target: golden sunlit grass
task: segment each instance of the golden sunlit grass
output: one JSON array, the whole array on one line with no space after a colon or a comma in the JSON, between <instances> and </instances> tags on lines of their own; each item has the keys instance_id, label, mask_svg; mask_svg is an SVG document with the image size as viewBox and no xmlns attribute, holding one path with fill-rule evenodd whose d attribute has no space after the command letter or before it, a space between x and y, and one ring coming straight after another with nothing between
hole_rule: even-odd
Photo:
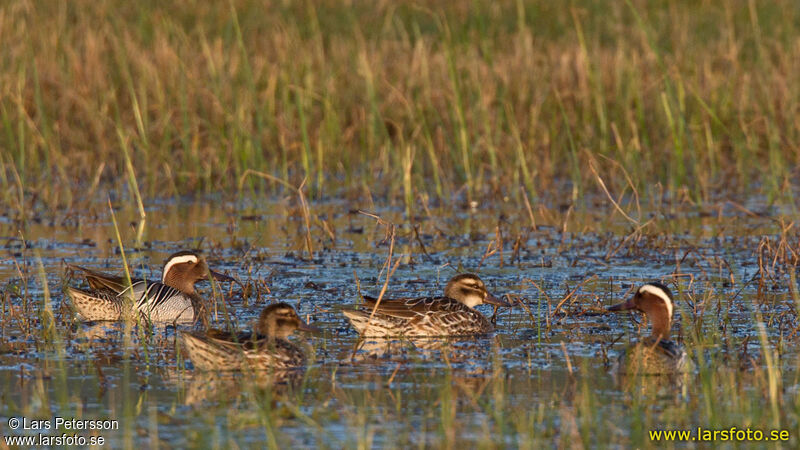
<instances>
[{"instance_id":1,"label":"golden sunlit grass","mask_svg":"<svg viewBox=\"0 0 800 450\"><path fill-rule=\"evenodd\" d=\"M425 245L444 262L456 244L445 236L495 230L482 260L499 257L515 242L501 287L522 280L521 323L502 323L532 332L526 341L508 332L487 359L486 373L471 374L447 364L434 372L413 363L374 373L338 361L332 342L316 341L329 359L311 365L306 388L277 403L254 397L255 419L242 420L238 409L194 415L220 441L257 422L273 446L294 438L280 427L300 423L319 441L365 448L392 438L401 446L448 446L460 441L531 448L558 441L560 446L619 444L646 447L648 430L667 428L772 427L791 430L794 445L798 435L798 363L785 347L797 344L799 237L790 211L763 217L746 200L761 197L791 206L800 153L800 9L795 1L665 2L518 1L422 2L171 2L7 1L0 5L0 175L2 205L24 217L32 211L73 212L87 199L108 202L116 238L101 245L123 248L141 247L148 198L183 194L281 192L298 205L259 233L297 244L290 248L312 261L329 251L325 240L337 241L333 220L340 214L340 241L354 225L338 203L313 202L333 196L363 196L370 201L353 209L396 210L398 248L392 228L384 289L401 261L431 259ZM67 370L76 370L85 383L114 393L105 412L126 418L126 444L132 445L135 418L145 413L156 436L166 396L129 388L148 385L150 370L172 371L173 349L143 333L124 337L141 340L147 371L134 359L108 365L62 364L76 330L50 307L44 264L19 235L14 278L5 282L2 297L2 331L12 326L60 351L57 367L34 372L35 384L9 371L0 372L3 386L20 386L22 402L8 411L31 416L55 394L62 406L81 403L67 394ZM613 344L582 337L576 348L563 341L571 336L559 328L573 311L591 312L619 292L608 292L614 279L632 280L646 274L664 277L679 287L680 328L676 333L699 366L685 385L663 385L657 377L612 388L598 361ZM450 199L496 202L507 198L518 215L437 226ZM718 209L664 211L662 200L717 202ZM157 211L147 216L151 235L172 241L186 217L160 222L178 230L158 236ZM125 199L137 210L118 226L111 200ZM583 281L558 277L567 263L587 268ZM211 221L225 210L209 202L195 219ZM101 367L120 367L118 383L107 386ZM759 225L739 228L738 214L722 214L729 206ZM38 278L45 287L41 303L27 290ZM208 445L207 434L189 430L187 440ZM24 343L2 343L1 352L28 348ZM175 405L168 414L182 421L188 410ZM597 245L569 237L593 232ZM546 265L544 249L553 249L556 268ZM724 240L751 233L763 235L760 240ZM596 199L607 203L605 209L582 208ZM53 390L37 387L53 377ZM422 209L431 221L416 224ZM251 231L254 248L264 239ZM361 389L369 381L383 389ZM472 417L492 418L476 426Z\"/></svg>"},{"instance_id":2,"label":"golden sunlit grass","mask_svg":"<svg viewBox=\"0 0 800 450\"><path fill-rule=\"evenodd\" d=\"M129 154L143 195L154 196L237 189L237 179L249 169L269 173L296 186L307 177L310 196L365 189L407 204L419 195L481 199L506 194L523 204L522 186L533 200L549 192L601 192L589 165L594 162L612 193L629 188L621 167L637 189L660 184L666 193L684 193L697 202L721 193L791 194L788 186L800 157L797 98L800 94L800 9L791 0L772 2L573 2L571 6L548 2L382 2L177 2L77 2L15 1L0 6L0 38L5 45L0 66L0 141L3 185L16 187L3 195L12 204L22 203L21 192L52 205L71 204L77 193L125 186L130 172L124 155ZM277 184L251 177L246 188L283 189Z\"/></svg>"}]
</instances>

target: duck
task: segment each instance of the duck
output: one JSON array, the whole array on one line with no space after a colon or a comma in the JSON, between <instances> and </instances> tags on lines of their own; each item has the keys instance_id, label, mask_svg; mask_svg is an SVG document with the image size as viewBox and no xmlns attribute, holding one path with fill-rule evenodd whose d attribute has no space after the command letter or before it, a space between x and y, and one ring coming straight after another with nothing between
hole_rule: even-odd
<instances>
[{"instance_id":1,"label":"duck","mask_svg":"<svg viewBox=\"0 0 800 450\"><path fill-rule=\"evenodd\" d=\"M690 368L690 362L684 349L678 344L670 339L670 329L673 318L674 304L674 298L670 289L660 282L654 281L640 286L632 297L624 302L613 305L606 309L610 312L616 312L634 310L644 313L653 326L651 335L628 347L619 357L615 365L615 370L621 373L634 373L651 375L662 374L674 374L688 372Z\"/></svg>"},{"instance_id":2,"label":"duck","mask_svg":"<svg viewBox=\"0 0 800 450\"><path fill-rule=\"evenodd\" d=\"M476 274L466 273L457 275L450 279L444 290L444 296L411 298L383 299L379 302L377 298L364 296L365 304L361 307L343 309L343 313L361 337L397 337L401 336L410 338L446 336L462 336L488 334L494 330L493 326L475 307L481 304L489 304L511 308L511 304L492 295L487 289L483 281Z\"/></svg>"},{"instance_id":3,"label":"duck","mask_svg":"<svg viewBox=\"0 0 800 450\"><path fill-rule=\"evenodd\" d=\"M232 277L210 270L205 259L199 254L193 251L179 251L171 255L164 264L161 281L151 281L140 279L132 279L130 285L125 277L110 275L73 265L68 265L72 270L83 272L90 288L86 290L68 286L67 292L80 321L115 321L134 317L136 312L143 319L149 322L169 322L182 323L193 322L205 317L205 309L204 302L195 289L195 282L208 279L209 274L217 280L239 282Z\"/></svg>"},{"instance_id":4,"label":"duck","mask_svg":"<svg viewBox=\"0 0 800 450\"><path fill-rule=\"evenodd\" d=\"M206 332L186 331L179 332L183 348L197 370L238 371L246 369L261 370L283 370L301 367L305 364L305 357L301 349L286 339L296 330L311 332L320 332L318 328L309 325L302 320L292 306L284 302L269 305L263 309L252 332L231 333L213 329Z\"/></svg>"}]
</instances>

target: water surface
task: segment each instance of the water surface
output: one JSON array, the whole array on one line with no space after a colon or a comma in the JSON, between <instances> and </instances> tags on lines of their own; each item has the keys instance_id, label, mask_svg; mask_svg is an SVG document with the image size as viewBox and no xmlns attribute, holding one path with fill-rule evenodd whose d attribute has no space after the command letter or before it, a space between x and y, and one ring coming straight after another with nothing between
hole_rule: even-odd
<instances>
[{"instance_id":1,"label":"water surface","mask_svg":"<svg viewBox=\"0 0 800 450\"><path fill-rule=\"evenodd\" d=\"M672 205L643 216L637 226L607 208L543 206L536 211L537 228L532 230L527 212L502 204L427 208L410 220L397 208L369 210L396 225L393 240L388 226L356 211L364 206L341 200L311 202L311 255L301 209L293 198L228 200L214 197L199 199L166 199L150 203L139 243L139 215L126 204L115 205L127 261L135 275L157 280L165 257L181 249L201 249L214 269L236 276L248 287L199 285L204 296L215 299L214 325L247 328L266 303L286 300L324 334L294 336L310 357L308 369L286 379L271 380L245 375L196 373L177 348L173 326L127 328L115 323L85 324L74 322L62 287L82 283L65 272L64 261L114 273L122 273L122 257L107 204L99 201L83 212L38 212L22 223L7 213L0 222L5 256L0 262L3 297L0 333L0 375L3 434L26 434L8 429L7 417L45 418L60 417L119 419L119 430L99 432L115 446L249 446L312 447L503 446L649 444L648 429L730 427L791 430L791 444L797 443L798 360L791 255L797 241L792 228L782 234L780 219L791 210L746 203L758 216L723 203L703 207ZM497 331L491 335L449 342L362 342L340 313L341 308L358 302L359 292L377 295L386 278L385 264L391 247L395 269L389 282L390 296L438 294L457 271L478 272L492 292L521 302L516 308L497 310ZM678 299L674 337L685 345L699 368L683 379L660 377L623 379L608 372L610 359L647 329L638 315L603 315L603 308L626 297L642 282L655 279L670 283ZM480 307L485 316L494 315L493 307Z\"/></svg>"}]
</instances>

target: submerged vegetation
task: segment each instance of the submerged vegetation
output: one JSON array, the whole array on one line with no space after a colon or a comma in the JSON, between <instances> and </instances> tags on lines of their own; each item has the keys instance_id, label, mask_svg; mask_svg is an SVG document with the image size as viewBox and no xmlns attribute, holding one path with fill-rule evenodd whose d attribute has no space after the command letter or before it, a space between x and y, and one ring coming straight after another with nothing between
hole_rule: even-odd
<instances>
[{"instance_id":1,"label":"submerged vegetation","mask_svg":"<svg viewBox=\"0 0 800 450\"><path fill-rule=\"evenodd\" d=\"M626 220L607 221L607 211L536 210L541 223L534 231L520 214L510 221L498 221L499 210L459 213L450 208L435 209L415 226L402 223L404 213L387 209L380 217L397 223L392 238L368 216L342 211L338 202L313 204L315 214L328 219L334 238L315 226L311 232L318 250L311 259L304 252L302 218L285 214L285 201L238 205L234 219L200 202L167 202L150 208L145 246L125 251L134 276L158 279L159 263L175 248L203 246L217 269L239 276L247 288L203 293L211 302L215 327L247 329L265 305L284 300L296 307L302 319L325 331L322 336L293 338L309 359L307 371L276 380L247 373L240 375L204 373L189 366L173 327L75 324L63 288L79 281L63 275L62 258L116 272L122 265L109 213L78 228L56 225L27 231L38 239L7 241L0 311L0 380L3 415L46 418L54 415L120 420L120 430L101 434L117 445L219 446L247 445L346 447L471 446L536 448L554 443L566 447L618 444L640 447L657 446L650 431L675 430L787 430L791 446L800 434L798 403L798 333L796 273L800 231L790 223L778 224L779 213L764 218L727 205L719 214L695 214L694 208L675 209L674 218L659 218L643 229L632 229ZM456 266L479 271L493 293L518 302L514 309L500 309L494 335L450 342L394 341L384 346L361 342L342 314L343 307L357 303L358 295L381 291L391 264L389 295L439 293ZM642 280L662 279L675 292L677 321L672 333L694 362L695 370L684 376L615 377L607 371L622 348L647 333L649 326L637 316L603 314L604 307L627 298ZM119 211L121 224L138 217L135 206ZM136 229L122 229L123 241L133 240ZM585 231L591 224L599 224L600 231ZM208 236L203 244L193 236Z\"/></svg>"},{"instance_id":2,"label":"submerged vegetation","mask_svg":"<svg viewBox=\"0 0 800 450\"><path fill-rule=\"evenodd\" d=\"M312 198L346 192L373 194L411 204L420 196L433 199L510 197L522 204L521 186L532 201L554 192L602 192L601 180L616 195L632 187L652 194L673 193L699 202L743 192L788 197L800 158L800 125L797 121L800 92L800 7L795 1L669 2L490 2L266 2L56 2L25 0L0 5L0 39L5 45L0 66L0 161L5 200L20 203L31 197L64 206L101 186L114 189L129 184L147 197L237 190L240 186L264 189L284 189L264 178L242 177L250 169L267 173L298 187L304 179Z\"/></svg>"},{"instance_id":3,"label":"submerged vegetation","mask_svg":"<svg viewBox=\"0 0 800 450\"><path fill-rule=\"evenodd\" d=\"M356 2L320 1L138 2L17 0L0 4L0 232L3 241L0 275L0 435L9 434L6 417L116 419L120 428L103 434L115 446L425 447L662 446L651 432L661 430L786 430L789 439L775 444L797 446L800 438L800 367L797 271L800 243L795 201L800 151L800 7L797 2L585 1ZM325 331L319 336L292 338L308 358L308 367L283 378L195 371L178 344L178 325L76 323L65 291L77 283L63 262L155 281L165 256L184 249L200 249L215 268L240 278L244 286L203 286L214 327L245 330L265 305L286 300L303 320ZM479 273L490 292L516 303L513 309L481 307L481 313L496 320L496 333L474 339L440 342L391 341L387 346L361 341L341 313L363 294L424 295L439 293L455 271ZM682 376L616 377L607 370L622 347L641 338L650 328L640 315L606 315L604 307L624 299L643 281L664 282L676 296L673 336L687 351L695 370Z\"/></svg>"}]
</instances>

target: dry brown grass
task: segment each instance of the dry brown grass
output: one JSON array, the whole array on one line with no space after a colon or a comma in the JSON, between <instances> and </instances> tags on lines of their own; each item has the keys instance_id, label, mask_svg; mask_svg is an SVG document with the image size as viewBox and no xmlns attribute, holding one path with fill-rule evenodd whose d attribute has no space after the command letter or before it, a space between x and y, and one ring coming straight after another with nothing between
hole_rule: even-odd
<instances>
[{"instance_id":1,"label":"dry brown grass","mask_svg":"<svg viewBox=\"0 0 800 450\"><path fill-rule=\"evenodd\" d=\"M574 195L600 191L588 163L598 161L599 174L614 195L630 187L620 168L626 170L643 195L658 193L657 182L669 193L687 192L695 201L747 193L789 196L800 158L798 99L800 95L800 10L793 1L771 2L644 2L601 4L577 1L572 8L547 2L396 3L288 2L181 2L165 5L155 2L76 2L16 1L0 5L0 39L4 44L0 69L0 144L3 182L51 204L68 204L98 177L101 188L116 189L128 182L122 146L128 144L144 196L237 189L237 179L249 169L270 173L297 186L306 176L311 197L369 186L375 194L408 203L414 200L408 189L446 199L455 196L480 199L508 194L523 204L520 185L534 198L572 186ZM280 189L277 185L251 177L255 188Z\"/></svg>"}]
</instances>

